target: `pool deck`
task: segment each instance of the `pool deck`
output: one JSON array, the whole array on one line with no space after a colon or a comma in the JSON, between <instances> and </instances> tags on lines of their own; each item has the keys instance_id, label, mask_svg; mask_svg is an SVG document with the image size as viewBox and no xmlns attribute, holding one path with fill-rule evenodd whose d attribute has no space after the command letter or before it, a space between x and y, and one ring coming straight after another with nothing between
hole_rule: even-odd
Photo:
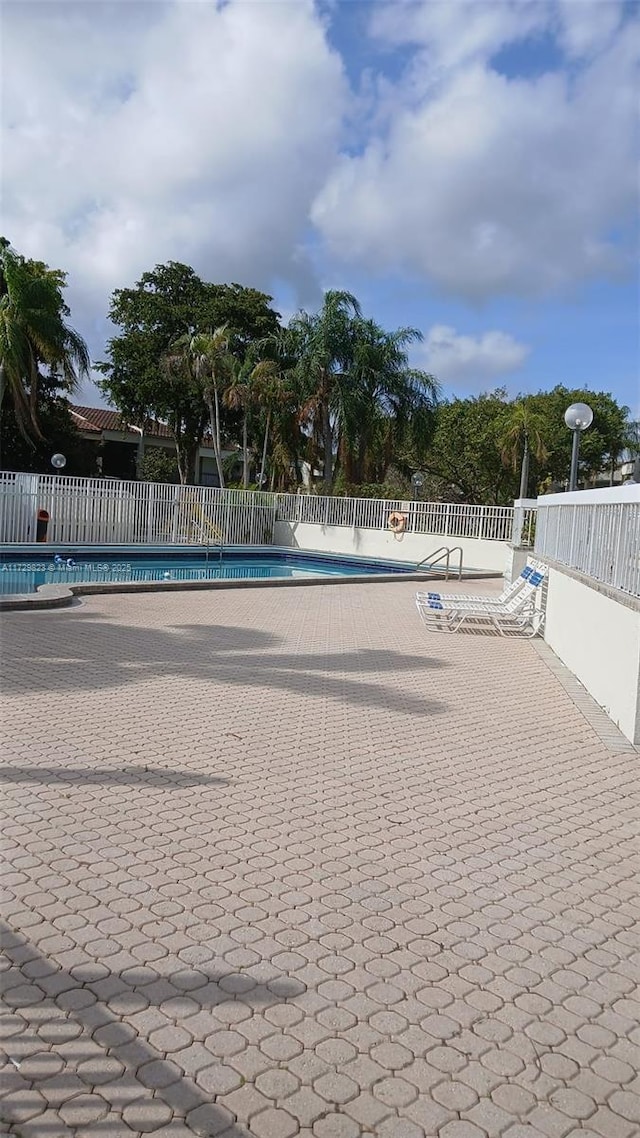
<instances>
[{"instance_id":1,"label":"pool deck","mask_svg":"<svg viewBox=\"0 0 640 1138\"><path fill-rule=\"evenodd\" d=\"M598 714L572 695L572 683L534 642L425 632L413 605L414 583L392 583L291 589L254 588L91 596L65 610L5 613L0 622L2 673L5 1004L0 1111L15 1138L223 1135L233 1138L636 1138L640 1133L639 753L598 728ZM499 591L494 581L452 586L452 591Z\"/></svg>"}]
</instances>

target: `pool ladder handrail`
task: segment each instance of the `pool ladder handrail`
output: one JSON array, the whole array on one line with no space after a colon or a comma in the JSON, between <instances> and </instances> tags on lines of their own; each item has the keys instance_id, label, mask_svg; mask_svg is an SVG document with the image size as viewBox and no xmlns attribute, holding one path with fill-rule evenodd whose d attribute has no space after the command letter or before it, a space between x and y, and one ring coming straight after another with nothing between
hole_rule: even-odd
<instances>
[{"instance_id":1,"label":"pool ladder handrail","mask_svg":"<svg viewBox=\"0 0 640 1138\"><path fill-rule=\"evenodd\" d=\"M204 524L200 523L196 523L196 525L199 530L205 552L205 560L207 565L209 562L209 552L213 544L205 538ZM224 535L222 535L218 542L213 543L219 548L219 566L222 567L224 544Z\"/></svg>"},{"instance_id":2,"label":"pool ladder handrail","mask_svg":"<svg viewBox=\"0 0 640 1138\"><path fill-rule=\"evenodd\" d=\"M463 558L463 549L459 546L451 547L441 546L417 564L416 571L418 571L427 563L431 569L440 562L445 560L445 580L449 580L450 564L452 554L459 553L457 572L458 579L462 580Z\"/></svg>"}]
</instances>

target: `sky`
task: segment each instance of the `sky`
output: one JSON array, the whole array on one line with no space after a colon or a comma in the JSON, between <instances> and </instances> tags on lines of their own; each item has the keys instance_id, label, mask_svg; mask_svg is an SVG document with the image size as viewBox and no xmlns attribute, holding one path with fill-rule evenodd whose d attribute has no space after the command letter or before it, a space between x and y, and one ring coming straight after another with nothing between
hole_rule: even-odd
<instances>
[{"instance_id":1,"label":"sky","mask_svg":"<svg viewBox=\"0 0 640 1138\"><path fill-rule=\"evenodd\" d=\"M269 292L282 315L318 307L326 288L347 288L385 328L413 325L424 333L411 362L437 375L446 395L472 395L504 385L511 395L563 385L609 391L640 416L640 355L638 305L638 75L640 24L636 5L616 0L236 0L68 0L3 0L2 115L3 232L18 251L67 271L73 324L87 339L93 360L101 360L113 329L106 318L110 293L168 259L190 263L205 280L246 284ZM90 383L80 394L91 405L101 398Z\"/></svg>"}]
</instances>

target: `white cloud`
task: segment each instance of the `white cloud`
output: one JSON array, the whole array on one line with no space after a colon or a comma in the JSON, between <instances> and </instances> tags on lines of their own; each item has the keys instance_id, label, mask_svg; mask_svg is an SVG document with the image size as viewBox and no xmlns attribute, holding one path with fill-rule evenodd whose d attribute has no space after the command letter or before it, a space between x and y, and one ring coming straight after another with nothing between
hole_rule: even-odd
<instances>
[{"instance_id":1,"label":"white cloud","mask_svg":"<svg viewBox=\"0 0 640 1138\"><path fill-rule=\"evenodd\" d=\"M621 5L616 2L597 0L558 0L558 12L560 31L560 40L567 54L573 58L587 57L597 53L611 38L620 23L622 12Z\"/></svg>"},{"instance_id":2,"label":"white cloud","mask_svg":"<svg viewBox=\"0 0 640 1138\"><path fill-rule=\"evenodd\" d=\"M446 385L458 384L478 386L519 370L529 354L531 347L518 341L508 333L496 330L488 331L479 336L459 334L454 327L443 325L433 325L429 331L421 348L425 367Z\"/></svg>"},{"instance_id":3,"label":"white cloud","mask_svg":"<svg viewBox=\"0 0 640 1138\"><path fill-rule=\"evenodd\" d=\"M378 47L401 48L408 65L397 82L370 68L359 97L349 91L342 59L326 38L331 5L240 0L128 0L118 3L60 0L6 0L3 6L3 230L18 249L69 271L74 321L101 355L108 294L161 261L181 259L212 280L237 280L268 289L280 281L290 306L315 304L320 292L307 242L312 218L322 239L317 257L335 281L342 266L408 273L472 301L507 294L540 296L622 268L619 249L611 239L636 207L635 84L638 24L621 20L622 4L567 0L426 0L372 4L372 31ZM554 36L567 66L536 78L509 78L494 69L495 53L542 34ZM364 129L353 154L340 153L341 142Z\"/></svg>"},{"instance_id":4,"label":"white cloud","mask_svg":"<svg viewBox=\"0 0 640 1138\"><path fill-rule=\"evenodd\" d=\"M420 58L420 68L425 79L425 61L431 73L437 74L454 66L489 57L507 44L547 27L550 11L549 0L488 0L480 4L477 0L458 0L438 2L427 0L392 0L375 6L371 24L372 35L391 45L418 45L427 55Z\"/></svg>"},{"instance_id":5,"label":"white cloud","mask_svg":"<svg viewBox=\"0 0 640 1138\"><path fill-rule=\"evenodd\" d=\"M359 155L342 157L315 203L312 217L336 256L377 272L406 271L434 280L444 291L475 301L501 295L540 296L567 289L589 278L628 271L630 263L610 235L631 222L637 208L637 115L635 78L638 54L638 24L628 21L615 33L621 7L613 2L606 28L601 17L571 16L574 6L524 3L475 3L427 3L385 6L375 16L375 29L392 43L418 43L418 48L403 78L387 96L388 114ZM593 54L597 28L602 34L599 52L572 71L567 68L528 78L509 77L493 68L491 60L500 49L544 28L569 42L573 54Z\"/></svg>"},{"instance_id":6,"label":"white cloud","mask_svg":"<svg viewBox=\"0 0 640 1138\"><path fill-rule=\"evenodd\" d=\"M7 188L2 226L18 249L70 271L74 314L80 309L86 322L101 309L113 287L129 284L156 263L171 259L186 261L212 280L237 280L266 288L277 275L299 289L302 302L319 290L301 246L311 204L337 154L348 92L339 55L331 50L311 0L291 4L182 2L164 3L4 4L4 177Z\"/></svg>"}]
</instances>

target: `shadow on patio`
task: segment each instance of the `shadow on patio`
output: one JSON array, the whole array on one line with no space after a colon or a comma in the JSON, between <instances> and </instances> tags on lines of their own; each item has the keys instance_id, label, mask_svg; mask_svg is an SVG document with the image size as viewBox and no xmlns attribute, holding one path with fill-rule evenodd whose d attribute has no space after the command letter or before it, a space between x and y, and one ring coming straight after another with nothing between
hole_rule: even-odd
<instances>
[{"instance_id":1,"label":"shadow on patio","mask_svg":"<svg viewBox=\"0 0 640 1138\"><path fill-rule=\"evenodd\" d=\"M317 651L293 653L283 649L283 638L259 630L215 625L184 625L163 629L115 624L78 610L56 615L60 625L44 624L40 638L38 626L31 621L26 635L19 618L4 624L1 684L5 693L30 694L41 692L91 690L133 684L149 676L186 676L219 684L283 690L313 698L316 692L356 706L378 708L382 705L400 714L431 715L446 711L446 705L393 688L380 680L413 671L448 667L442 658L377 649L331 652L320 646Z\"/></svg>"},{"instance_id":2,"label":"shadow on patio","mask_svg":"<svg viewBox=\"0 0 640 1138\"><path fill-rule=\"evenodd\" d=\"M163 788L193 788L204 784L214 786L229 786L229 779L184 771L131 765L120 767L96 767L29 765L11 763L0 766L0 782L45 784L50 783L101 786L148 786Z\"/></svg>"},{"instance_id":3,"label":"shadow on patio","mask_svg":"<svg viewBox=\"0 0 640 1138\"><path fill-rule=\"evenodd\" d=\"M257 983L242 994L221 988L223 981L246 980L245 974L209 975L188 970L175 974L176 984L146 966L113 975L105 965L88 963L66 971L47 959L34 944L0 920L0 938L8 967L2 974L4 1000L10 1009L3 1032L9 1061L3 1073L3 1094L0 1115L7 1124L16 1126L29 1120L29 1134L66 1133L65 1122L75 1132L74 1123L100 1123L102 1133L111 1122L120 1134L123 1124L133 1132L157 1128L137 1121L152 1102L168 1124L181 1121L194 1133L229 1138L251 1138L251 1134L226 1108L211 1101L225 1077L239 1086L245 1081L223 1061L217 1043L190 1075L166 1056L176 1049L162 1033L184 1036L180 1061L187 1065L190 1041L224 1033L224 1024L207 1015L207 1009L236 1000L255 1006L276 1005L305 989L303 985L284 976L267 985ZM125 1019L151 1006L168 1008L163 1024L145 1038ZM176 1026L176 1019L187 1022L188 1004L210 1022L191 1033ZM197 977L202 979L197 1002L184 989ZM49 1064L30 1061L49 1054ZM192 1058L205 1050L195 1043ZM48 1052L51 1042L59 1051ZM60 1118L57 1125L50 1110ZM38 1120L46 1112L46 1123Z\"/></svg>"}]
</instances>

